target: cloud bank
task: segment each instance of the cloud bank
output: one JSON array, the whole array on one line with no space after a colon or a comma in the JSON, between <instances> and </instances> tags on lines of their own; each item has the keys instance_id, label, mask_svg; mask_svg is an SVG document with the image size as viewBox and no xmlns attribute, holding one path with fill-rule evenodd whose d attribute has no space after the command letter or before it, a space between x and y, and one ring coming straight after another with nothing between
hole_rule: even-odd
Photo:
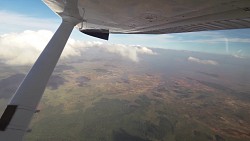
<instances>
[{"instance_id":1,"label":"cloud bank","mask_svg":"<svg viewBox=\"0 0 250 141\"><path fill-rule=\"evenodd\" d=\"M201 64L210 65L218 65L219 63L213 60L204 60L190 56L189 58L188 56L188 61L197 63Z\"/></svg>"},{"instance_id":2,"label":"cloud bank","mask_svg":"<svg viewBox=\"0 0 250 141\"><path fill-rule=\"evenodd\" d=\"M0 35L0 60L4 63L11 65L26 65L33 64L48 42L51 38L53 34L51 31L45 30L41 30L35 31L27 30L20 33L12 33ZM67 58L73 56L80 56L82 52L83 52L88 48L98 48L104 51L111 53L117 54L123 57L131 60L136 62L140 61L139 60L138 54L144 54L153 55L155 54L152 50L145 47L137 46L132 46L117 44L112 44L105 42L85 41L81 41L70 38L67 43L62 55L62 58Z\"/></svg>"}]
</instances>

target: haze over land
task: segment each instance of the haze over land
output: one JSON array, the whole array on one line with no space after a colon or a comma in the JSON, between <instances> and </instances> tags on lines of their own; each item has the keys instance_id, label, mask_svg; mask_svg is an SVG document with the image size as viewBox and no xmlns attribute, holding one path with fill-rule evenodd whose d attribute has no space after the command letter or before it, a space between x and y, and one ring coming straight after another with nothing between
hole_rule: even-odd
<instances>
[{"instance_id":1,"label":"haze over land","mask_svg":"<svg viewBox=\"0 0 250 141\"><path fill-rule=\"evenodd\" d=\"M246 141L250 140L250 73L249 75L250 66L249 59L239 58L227 55L219 55L185 51L179 51L126 46L96 44L92 47L84 48L84 50L79 50L78 55L68 57L61 59L54 72L49 82L42 100L38 108L42 111L35 115L31 125L32 131L24 138L28 141L47 141L51 140L56 141L66 140L93 141L110 141L184 141ZM30 65L23 65L19 66L1 63L0 69L0 107L2 112L7 102L29 69Z\"/></svg>"}]
</instances>

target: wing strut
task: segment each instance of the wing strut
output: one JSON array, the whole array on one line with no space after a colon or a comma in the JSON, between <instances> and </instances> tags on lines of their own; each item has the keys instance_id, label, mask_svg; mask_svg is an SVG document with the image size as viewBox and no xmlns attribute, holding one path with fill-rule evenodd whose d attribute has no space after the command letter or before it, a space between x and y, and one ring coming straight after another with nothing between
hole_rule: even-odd
<instances>
[{"instance_id":1,"label":"wing strut","mask_svg":"<svg viewBox=\"0 0 250 141\"><path fill-rule=\"evenodd\" d=\"M7 141L22 141L22 139L36 110L38 104L44 92L47 83L57 63L59 58L70 35L75 25L73 22L68 22L63 20L60 26L55 33L29 72L17 90L15 94L12 98L0 120L0 140Z\"/></svg>"}]
</instances>

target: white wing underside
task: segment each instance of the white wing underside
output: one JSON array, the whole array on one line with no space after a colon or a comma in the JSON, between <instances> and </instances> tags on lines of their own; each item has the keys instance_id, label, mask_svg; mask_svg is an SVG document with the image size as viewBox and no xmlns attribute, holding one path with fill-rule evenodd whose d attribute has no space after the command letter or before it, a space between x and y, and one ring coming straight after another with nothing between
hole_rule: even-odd
<instances>
[{"instance_id":1,"label":"white wing underside","mask_svg":"<svg viewBox=\"0 0 250 141\"><path fill-rule=\"evenodd\" d=\"M172 33L189 32L197 31L218 30L230 29L249 28L250 26L250 0L104 0L78 0L76 9L79 11L77 17L74 12L68 13L67 14L63 13L65 4L60 0L44 0L45 3L55 12L62 16L65 15L78 18L80 17L82 22L78 24L78 28L83 29L105 29L109 31L109 33L125 33L158 34Z\"/></svg>"}]
</instances>

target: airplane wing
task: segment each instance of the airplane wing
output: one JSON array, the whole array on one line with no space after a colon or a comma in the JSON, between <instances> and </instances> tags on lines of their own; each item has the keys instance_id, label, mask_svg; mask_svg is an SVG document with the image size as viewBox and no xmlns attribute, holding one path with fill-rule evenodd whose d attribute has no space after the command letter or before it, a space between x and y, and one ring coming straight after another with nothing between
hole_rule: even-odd
<instances>
[{"instance_id":1,"label":"airplane wing","mask_svg":"<svg viewBox=\"0 0 250 141\"><path fill-rule=\"evenodd\" d=\"M62 22L58 29L53 36L25 78L7 106L0 120L0 141L21 141L27 130L30 122L36 110L36 108L42 96L48 81L68 39L75 25L83 33L96 37L104 39L108 39L110 33L139 34L160 34L186 32L213 30L248 28L250 27L250 0L107 0L103 1L99 0L44 0L45 3L56 13L62 18Z\"/></svg>"},{"instance_id":2,"label":"airplane wing","mask_svg":"<svg viewBox=\"0 0 250 141\"><path fill-rule=\"evenodd\" d=\"M106 36L110 33L142 34L158 34L175 33L201 31L230 29L249 28L250 26L250 0L107 0L103 1L99 0L78 0L78 10L82 20L77 26L82 32L92 36L107 39ZM62 16L65 14L62 13L64 4L62 0L44 0L45 3L55 12ZM69 13L67 15L74 16L73 14Z\"/></svg>"}]
</instances>

